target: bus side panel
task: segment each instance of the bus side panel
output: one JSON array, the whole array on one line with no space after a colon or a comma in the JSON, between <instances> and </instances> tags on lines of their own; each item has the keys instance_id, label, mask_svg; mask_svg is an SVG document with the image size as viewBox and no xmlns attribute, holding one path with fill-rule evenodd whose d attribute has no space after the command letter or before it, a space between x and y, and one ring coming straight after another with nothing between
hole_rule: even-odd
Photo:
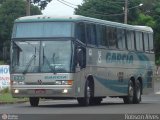
<instances>
[{"instance_id":1,"label":"bus side panel","mask_svg":"<svg viewBox=\"0 0 160 120\"><path fill-rule=\"evenodd\" d=\"M148 93L146 92L154 88L152 87L154 86L147 87L147 84L152 84L153 86L153 80L147 81L150 80L146 78L146 75L148 75L148 78L151 78L151 73L149 72L153 72L154 64L153 59L154 61L154 55L147 54L143 53L123 51L110 50L90 48L87 48L87 53L86 57L87 59L87 64L85 70L82 70L85 72L79 73L84 75L78 75L81 76L81 82L79 82L81 85L81 95L82 97L84 93L84 89L85 81L88 75L93 75L95 88L94 90L95 96L122 96L127 94L128 86L128 82L132 76L136 79L140 78L141 76L144 89L144 93Z\"/></svg>"}]
</instances>

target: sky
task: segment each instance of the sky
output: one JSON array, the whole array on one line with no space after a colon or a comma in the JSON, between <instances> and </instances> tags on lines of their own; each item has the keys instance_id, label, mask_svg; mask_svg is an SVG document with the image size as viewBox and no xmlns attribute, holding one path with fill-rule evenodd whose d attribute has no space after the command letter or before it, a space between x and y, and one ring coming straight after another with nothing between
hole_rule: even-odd
<instances>
[{"instance_id":1,"label":"sky","mask_svg":"<svg viewBox=\"0 0 160 120\"><path fill-rule=\"evenodd\" d=\"M45 10L42 11L43 15L73 15L74 13L74 8L78 7L75 5L79 5L83 3L81 2L84 0L52 0L47 6L45 9ZM58 2L60 1L65 2L63 1L69 2L69 3L67 3L69 6L62 4L64 3ZM69 7L70 5L72 7ZM71 3L72 4L68 4L70 3Z\"/></svg>"}]
</instances>

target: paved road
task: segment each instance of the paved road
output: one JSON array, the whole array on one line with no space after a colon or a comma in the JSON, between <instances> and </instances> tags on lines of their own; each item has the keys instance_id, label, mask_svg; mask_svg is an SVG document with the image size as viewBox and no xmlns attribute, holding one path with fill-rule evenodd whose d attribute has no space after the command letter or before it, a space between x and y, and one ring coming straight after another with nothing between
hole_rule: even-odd
<instances>
[{"instance_id":1,"label":"paved road","mask_svg":"<svg viewBox=\"0 0 160 120\"><path fill-rule=\"evenodd\" d=\"M30 105L28 102L19 104L14 104L0 105L0 114L6 113L9 114L39 114L37 115L44 114L88 114L147 114L145 113L152 114L160 114L160 94L149 94L151 95L143 96L142 97L142 102L139 104L124 104L122 100L123 99L115 98L108 98L104 99L101 105L92 106L84 107L79 106L76 100L53 100L43 101L45 100L40 101L40 103L39 107L30 107ZM157 82L155 85L155 93L158 93L160 89L160 82Z\"/></svg>"},{"instance_id":2,"label":"paved road","mask_svg":"<svg viewBox=\"0 0 160 120\"><path fill-rule=\"evenodd\" d=\"M101 105L92 106L86 107L82 107L78 105L76 100L57 100L41 101L39 107L34 107L36 108L30 107L30 106L28 102L27 103L15 104L4 105L0 105L0 113L4 113L13 114L11 113L18 114L115 114L138 113L159 113L160 115L160 95L150 95L146 96L143 96L142 100L143 100L141 104L124 104L122 100L117 98L108 98L104 99Z\"/></svg>"}]
</instances>

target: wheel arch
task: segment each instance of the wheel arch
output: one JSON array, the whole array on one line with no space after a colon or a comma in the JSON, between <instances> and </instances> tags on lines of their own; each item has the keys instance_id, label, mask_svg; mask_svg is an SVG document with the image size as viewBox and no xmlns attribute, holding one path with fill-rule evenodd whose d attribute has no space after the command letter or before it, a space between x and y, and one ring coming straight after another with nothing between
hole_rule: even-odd
<instances>
[{"instance_id":1,"label":"wheel arch","mask_svg":"<svg viewBox=\"0 0 160 120\"><path fill-rule=\"evenodd\" d=\"M95 88L95 84L93 75L88 75L86 81L90 82L89 83L89 86L90 84L93 88L91 89L93 89L93 93L94 95Z\"/></svg>"},{"instance_id":2,"label":"wheel arch","mask_svg":"<svg viewBox=\"0 0 160 120\"><path fill-rule=\"evenodd\" d=\"M88 75L87 79L85 80L88 80L94 87L94 83L95 84L93 75Z\"/></svg>"}]
</instances>

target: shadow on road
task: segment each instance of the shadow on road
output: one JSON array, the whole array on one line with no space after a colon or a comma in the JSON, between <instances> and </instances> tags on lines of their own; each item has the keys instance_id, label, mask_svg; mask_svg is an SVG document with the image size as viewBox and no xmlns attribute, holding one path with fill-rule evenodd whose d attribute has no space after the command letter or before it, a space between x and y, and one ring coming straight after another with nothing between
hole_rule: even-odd
<instances>
[{"instance_id":1,"label":"shadow on road","mask_svg":"<svg viewBox=\"0 0 160 120\"><path fill-rule=\"evenodd\" d=\"M135 104L131 104L117 103L102 103L99 105L93 105L85 106L81 106L77 103L78 104L75 103L71 103L73 104L53 104L55 105L51 104L49 104L41 105L41 104L37 107L44 108L72 108L87 107L95 107L99 106L103 107L104 105L104 107L111 106L116 106L117 108L117 104L119 106L129 106L127 105L132 106L135 105L133 106L137 105L139 105L143 104L141 105L148 104L152 104L150 103L145 103Z\"/></svg>"}]
</instances>

